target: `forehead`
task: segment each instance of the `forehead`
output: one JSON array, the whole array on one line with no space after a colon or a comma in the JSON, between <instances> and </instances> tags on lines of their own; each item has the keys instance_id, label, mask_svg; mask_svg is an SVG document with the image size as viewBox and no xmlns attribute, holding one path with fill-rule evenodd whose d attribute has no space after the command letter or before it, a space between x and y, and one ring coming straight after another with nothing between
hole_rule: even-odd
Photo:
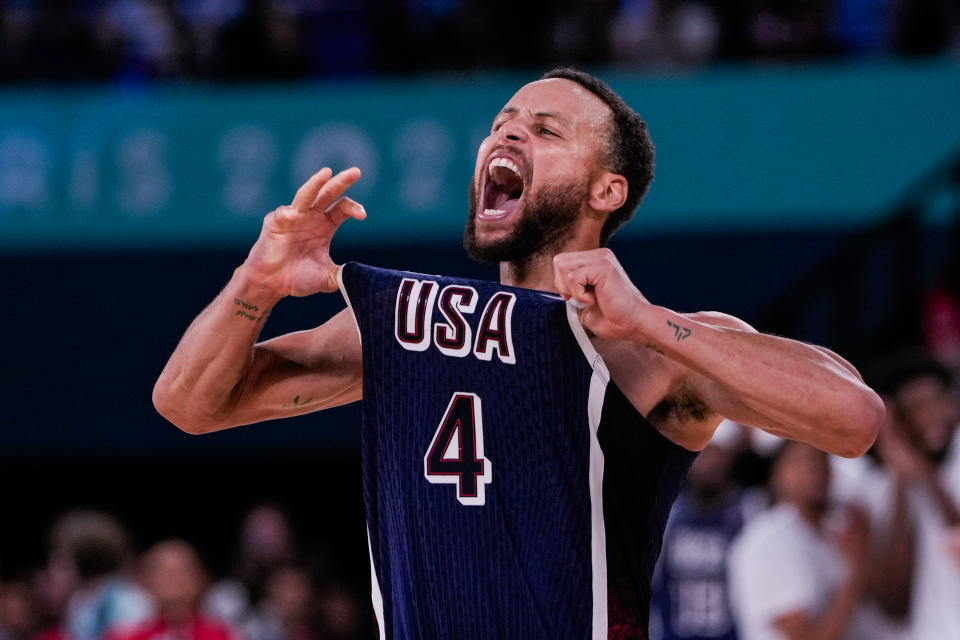
<instances>
[{"instance_id":1,"label":"forehead","mask_svg":"<svg viewBox=\"0 0 960 640\"><path fill-rule=\"evenodd\" d=\"M604 127L612 114L610 108L598 97L577 83L566 79L554 78L532 82L526 85L514 94L504 107L504 110L528 111L535 114L541 113L552 114L576 127L581 126L596 129Z\"/></svg>"},{"instance_id":2,"label":"forehead","mask_svg":"<svg viewBox=\"0 0 960 640\"><path fill-rule=\"evenodd\" d=\"M949 390L939 378L933 375L924 375L908 382L902 385L895 394L896 398L902 404L915 404L933 400L937 400L950 395Z\"/></svg>"},{"instance_id":3,"label":"forehead","mask_svg":"<svg viewBox=\"0 0 960 640\"><path fill-rule=\"evenodd\" d=\"M779 466L785 466L798 464L821 463L825 463L827 459L825 453L811 446L795 441L788 441L783 444L784 449L780 453L776 461Z\"/></svg>"}]
</instances>

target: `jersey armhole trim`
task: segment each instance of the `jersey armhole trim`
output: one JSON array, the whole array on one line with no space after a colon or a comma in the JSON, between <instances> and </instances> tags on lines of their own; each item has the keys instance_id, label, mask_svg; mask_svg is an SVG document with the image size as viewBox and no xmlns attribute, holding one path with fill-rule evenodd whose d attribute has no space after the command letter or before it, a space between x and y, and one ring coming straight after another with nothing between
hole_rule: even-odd
<instances>
[{"instance_id":1,"label":"jersey armhole trim","mask_svg":"<svg viewBox=\"0 0 960 640\"><path fill-rule=\"evenodd\" d=\"M345 265L340 265L337 270L337 278L338 286L354 321L355 327L362 347L362 335L357 318L343 279L343 273L348 263L343 264Z\"/></svg>"},{"instance_id":2,"label":"jersey armhole trim","mask_svg":"<svg viewBox=\"0 0 960 640\"><path fill-rule=\"evenodd\" d=\"M602 358L590 341L579 319L579 309L569 300L566 304L567 319L572 332L592 371L587 408L590 447L589 454L589 482L591 525L591 575L592 611L591 640L607 640L609 631L608 622L608 577L603 497L604 456L598 437L607 385L610 381L609 373Z\"/></svg>"},{"instance_id":3,"label":"jersey armhole trim","mask_svg":"<svg viewBox=\"0 0 960 640\"><path fill-rule=\"evenodd\" d=\"M372 547L368 525L366 530L370 564L371 580L371 598L375 616L378 627L378 634L379 640L386 640L386 632L384 616L384 604L372 552Z\"/></svg>"},{"instance_id":4,"label":"jersey armhole trim","mask_svg":"<svg viewBox=\"0 0 960 640\"><path fill-rule=\"evenodd\" d=\"M567 317L571 330L585 357L588 364L592 369L602 380L605 385L610 381L610 375L601 355L597 352L586 333L586 332L580 321L579 314L579 310L571 300L566 301L566 311Z\"/></svg>"}]
</instances>

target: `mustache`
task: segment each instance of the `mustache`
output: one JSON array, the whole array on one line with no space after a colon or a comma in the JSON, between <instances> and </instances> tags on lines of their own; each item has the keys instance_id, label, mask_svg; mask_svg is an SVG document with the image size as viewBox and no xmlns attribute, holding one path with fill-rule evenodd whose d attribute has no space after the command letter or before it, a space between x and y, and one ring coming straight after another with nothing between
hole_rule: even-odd
<instances>
[{"instance_id":1,"label":"mustache","mask_svg":"<svg viewBox=\"0 0 960 640\"><path fill-rule=\"evenodd\" d=\"M514 145L502 144L502 143L496 145L491 151L488 157L499 151L506 151L521 157L525 159L525 156L522 152L520 148Z\"/></svg>"},{"instance_id":2,"label":"mustache","mask_svg":"<svg viewBox=\"0 0 960 640\"><path fill-rule=\"evenodd\" d=\"M518 146L500 143L496 145L488 154L486 158L486 163L481 169L480 175L478 177L478 182L481 182L485 176L489 165L489 158L498 152L506 152L522 159L524 166L521 170L525 169L528 164L526 156Z\"/></svg>"}]
</instances>

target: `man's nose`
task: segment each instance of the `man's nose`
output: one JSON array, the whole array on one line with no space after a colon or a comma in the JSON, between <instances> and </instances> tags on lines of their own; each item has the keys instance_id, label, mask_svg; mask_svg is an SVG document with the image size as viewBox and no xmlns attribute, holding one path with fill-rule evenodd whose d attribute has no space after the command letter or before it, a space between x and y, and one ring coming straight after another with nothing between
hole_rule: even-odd
<instances>
[{"instance_id":1,"label":"man's nose","mask_svg":"<svg viewBox=\"0 0 960 640\"><path fill-rule=\"evenodd\" d=\"M519 123L514 120L507 121L499 128L498 133L502 141L517 142L522 142L526 140L526 133L521 123Z\"/></svg>"}]
</instances>

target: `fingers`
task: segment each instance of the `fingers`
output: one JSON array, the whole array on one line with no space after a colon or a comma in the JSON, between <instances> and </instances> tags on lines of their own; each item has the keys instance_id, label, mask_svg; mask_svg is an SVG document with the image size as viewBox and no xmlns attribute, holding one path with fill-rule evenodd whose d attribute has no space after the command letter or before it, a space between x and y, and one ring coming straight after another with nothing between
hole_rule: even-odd
<instances>
[{"instance_id":1,"label":"fingers","mask_svg":"<svg viewBox=\"0 0 960 640\"><path fill-rule=\"evenodd\" d=\"M367 214L363 206L355 201L347 197L342 197L327 208L326 213L334 225L339 225L348 218L353 218L359 220L365 219Z\"/></svg>"},{"instance_id":2,"label":"fingers","mask_svg":"<svg viewBox=\"0 0 960 640\"><path fill-rule=\"evenodd\" d=\"M555 257L554 262L554 283L558 292L564 300L568 300L571 296L568 285L563 273L559 267Z\"/></svg>"},{"instance_id":3,"label":"fingers","mask_svg":"<svg viewBox=\"0 0 960 640\"><path fill-rule=\"evenodd\" d=\"M596 304L596 297L593 290L593 285L583 281L581 277L583 274L571 273L568 277L570 284L570 289L571 293L570 297L583 307L588 307Z\"/></svg>"},{"instance_id":4,"label":"fingers","mask_svg":"<svg viewBox=\"0 0 960 640\"><path fill-rule=\"evenodd\" d=\"M339 275L340 265L333 264L328 271L328 275L327 288L328 291L336 291L339 287Z\"/></svg>"},{"instance_id":5,"label":"fingers","mask_svg":"<svg viewBox=\"0 0 960 640\"><path fill-rule=\"evenodd\" d=\"M312 208L323 210L343 194L347 188L359 179L361 172L357 167L352 167L334 175L329 167L325 167L311 176L298 190L291 204L292 208L302 212L306 211Z\"/></svg>"},{"instance_id":6,"label":"fingers","mask_svg":"<svg viewBox=\"0 0 960 640\"><path fill-rule=\"evenodd\" d=\"M596 296L594 292L594 286L597 282L597 269L595 264L589 261L582 261L577 254L560 254L554 257L554 268L555 284L561 296L566 300L573 299L580 307L589 306L596 304Z\"/></svg>"},{"instance_id":7,"label":"fingers","mask_svg":"<svg viewBox=\"0 0 960 640\"><path fill-rule=\"evenodd\" d=\"M311 202L310 208L317 210L324 211L333 203L344 194L349 187L360 178L361 173L358 167L353 167L340 172L321 185L318 192L315 197Z\"/></svg>"},{"instance_id":8,"label":"fingers","mask_svg":"<svg viewBox=\"0 0 960 640\"><path fill-rule=\"evenodd\" d=\"M312 175L297 191L291 205L296 210L305 210L309 208L315 200L321 188L330 178L332 174L332 170L328 167L324 167L319 171Z\"/></svg>"},{"instance_id":9,"label":"fingers","mask_svg":"<svg viewBox=\"0 0 960 640\"><path fill-rule=\"evenodd\" d=\"M302 228L306 225L320 230L325 229L324 233L331 233L325 222L331 222L334 230L347 218L363 219L367 216L364 207L352 199L343 196L344 191L360 177L360 170L354 167L333 175L329 168L322 169L308 179L297 192L291 205L279 207L267 216L265 224L278 231Z\"/></svg>"}]
</instances>

